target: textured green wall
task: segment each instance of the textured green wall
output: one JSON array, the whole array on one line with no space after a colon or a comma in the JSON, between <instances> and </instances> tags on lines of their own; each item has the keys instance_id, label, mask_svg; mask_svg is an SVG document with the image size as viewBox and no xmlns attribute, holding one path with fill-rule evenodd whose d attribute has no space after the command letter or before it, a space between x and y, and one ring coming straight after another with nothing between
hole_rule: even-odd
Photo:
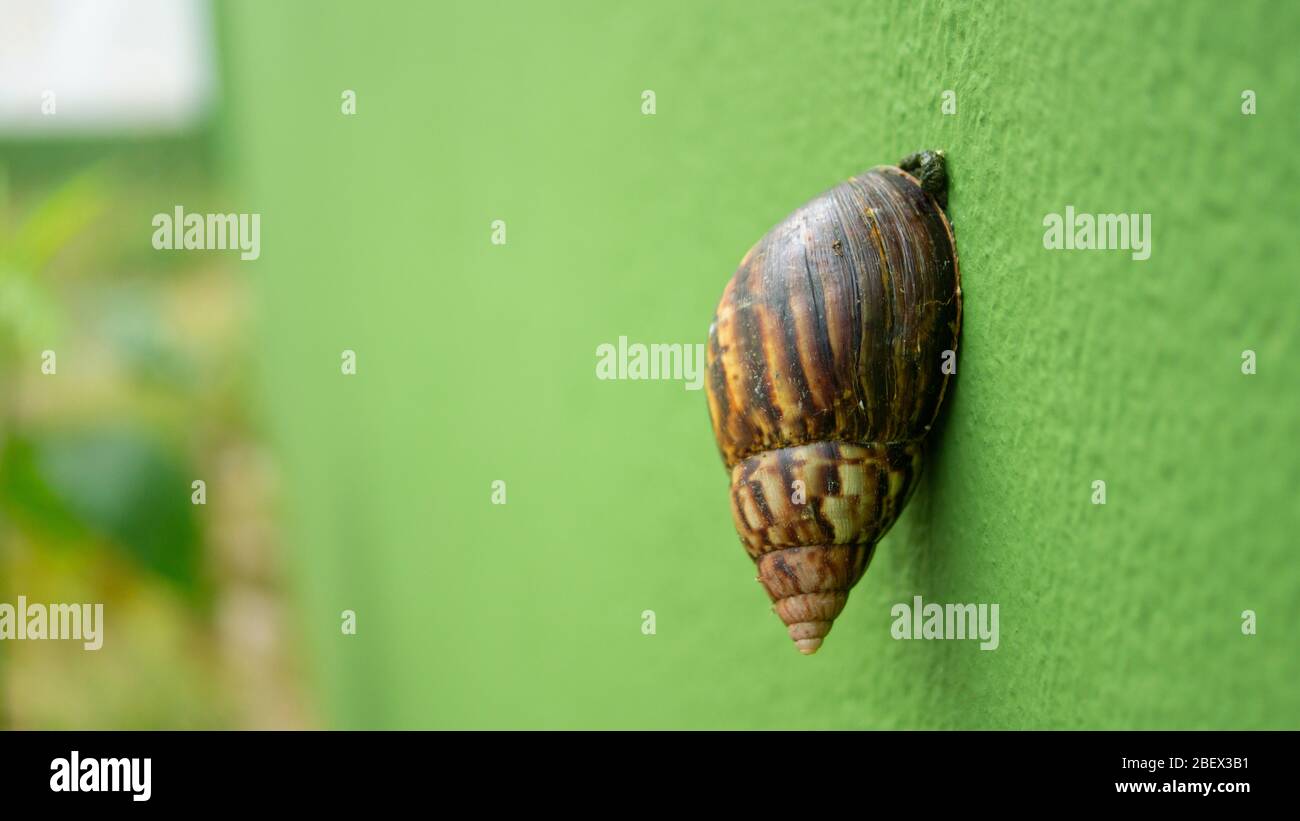
<instances>
[{"instance_id":1,"label":"textured green wall","mask_svg":"<svg viewBox=\"0 0 1300 821\"><path fill-rule=\"evenodd\" d=\"M282 460L287 531L295 548L304 628L330 721L344 727L1300 727L1300 586L1297 564L1297 210L1295 5L1242 3L688 2L356 7L244 2L228 7L233 161L263 222L262 260L246 266L260 288L266 413ZM817 656L799 657L764 597L731 528L726 477L711 437L704 395L671 382L598 382L593 369L600 342L702 342L720 291L746 249L786 212L846 176L923 146L947 149L966 304L959 377L921 487ZM891 640L889 607L916 594L936 602L999 602L1002 646ZM1042 218L1071 204L1081 211L1151 213L1153 253L1044 251ZM341 609L358 611L358 636L339 635ZM341 349L358 351L359 374L340 376ZM339 114L341 90L357 90L357 116ZM491 220L508 221L508 245L489 243ZM492 480L508 481L508 505L489 504ZM1242 636L1240 611L1257 611L1259 635ZM1258 115L1240 113L1242 89L1258 92ZM1108 504L1090 504L1092 480L1108 482ZM657 611L658 635L642 636L640 613ZM1240 373L1245 348L1258 351L1258 375ZM641 90L657 92L657 115L641 115ZM957 115L940 114L943 90L957 92Z\"/></svg>"}]
</instances>

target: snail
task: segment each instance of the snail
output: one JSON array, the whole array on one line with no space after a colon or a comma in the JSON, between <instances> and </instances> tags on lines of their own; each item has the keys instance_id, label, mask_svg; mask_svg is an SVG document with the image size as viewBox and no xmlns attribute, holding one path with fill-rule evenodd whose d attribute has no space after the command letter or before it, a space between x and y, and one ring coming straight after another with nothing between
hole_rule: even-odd
<instances>
[{"instance_id":1,"label":"snail","mask_svg":"<svg viewBox=\"0 0 1300 821\"><path fill-rule=\"evenodd\" d=\"M916 486L922 465L922 444L942 404L955 355L961 315L958 260L946 209L947 177L943 151L923 151L908 156L896 166L879 166L837 185L793 212L750 248L724 290L708 333L706 391L714 435L731 478L732 516L741 541L757 568L759 579L800 653L816 653L871 559L877 543L896 521Z\"/></svg>"}]
</instances>

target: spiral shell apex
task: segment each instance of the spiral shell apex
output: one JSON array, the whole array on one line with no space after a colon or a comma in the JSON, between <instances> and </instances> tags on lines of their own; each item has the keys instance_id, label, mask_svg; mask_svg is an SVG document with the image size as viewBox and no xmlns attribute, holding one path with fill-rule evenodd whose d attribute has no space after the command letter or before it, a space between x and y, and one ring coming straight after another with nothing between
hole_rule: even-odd
<instances>
[{"instance_id":1,"label":"spiral shell apex","mask_svg":"<svg viewBox=\"0 0 1300 821\"><path fill-rule=\"evenodd\" d=\"M725 289L709 332L706 388L715 438L730 474L733 518L741 541L758 570L758 578L801 653L816 652L870 562L876 546L901 513L920 476L923 442L940 408L954 364L961 310L957 253L946 213L946 173L941 152L922 152L903 161L903 168L882 165L836 186L793 212L750 249Z\"/></svg>"}]
</instances>

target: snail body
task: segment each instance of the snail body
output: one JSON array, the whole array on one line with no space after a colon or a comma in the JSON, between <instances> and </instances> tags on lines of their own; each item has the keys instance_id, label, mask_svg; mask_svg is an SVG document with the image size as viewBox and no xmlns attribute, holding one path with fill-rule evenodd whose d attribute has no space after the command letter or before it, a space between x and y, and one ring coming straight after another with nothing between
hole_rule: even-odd
<instances>
[{"instance_id":1,"label":"snail body","mask_svg":"<svg viewBox=\"0 0 1300 821\"><path fill-rule=\"evenodd\" d=\"M724 291L709 332L706 387L713 430L730 475L733 519L742 544L757 566L758 577L801 653L816 652L870 562L876 545L900 515L921 473L924 439L940 409L949 377L943 355L956 350L961 311L957 253L946 213L946 174L942 152L921 152L895 166L879 166L834 187L793 212L750 249Z\"/></svg>"}]
</instances>

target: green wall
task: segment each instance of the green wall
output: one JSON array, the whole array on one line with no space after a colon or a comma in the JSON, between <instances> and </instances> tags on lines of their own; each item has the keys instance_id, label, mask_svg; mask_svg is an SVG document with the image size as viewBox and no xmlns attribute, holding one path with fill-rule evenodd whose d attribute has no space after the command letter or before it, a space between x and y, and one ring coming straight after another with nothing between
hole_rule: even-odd
<instances>
[{"instance_id":1,"label":"green wall","mask_svg":"<svg viewBox=\"0 0 1300 821\"><path fill-rule=\"evenodd\" d=\"M286 530L293 548L303 629L329 723L345 727L1101 728L1300 727L1300 585L1295 564L1297 461L1297 210L1295 5L1245 3L657 2L467 3L428 8L240 2L226 8L230 153L251 210L263 213L262 258L244 267L258 288L265 413L281 462ZM598 382L594 349L605 341L702 342L721 289L748 247L795 206L849 175L923 146L947 149L966 306L958 379L920 489L816 657L798 656L758 585L729 520L727 479L710 432L705 397L674 382ZM1001 645L891 640L889 607L917 594L932 602L999 602ZM1069 204L1081 211L1151 213L1152 255L1044 250L1042 219ZM358 352L358 375L340 375L342 349ZM340 635L342 609L358 612L358 635ZM357 115L340 115L341 90L357 90ZM490 244L492 220L507 221L507 245ZM1242 89L1258 93L1258 114L1241 114ZM1258 635L1242 635L1242 610L1257 611ZM642 610L657 611L657 635L641 634ZM1240 373L1245 348L1258 352L1258 374ZM489 503L495 479L507 481L508 504ZM657 92L657 114L641 115L642 90ZM1107 505L1090 504L1094 479L1107 482ZM957 115L940 113L943 90L957 92Z\"/></svg>"}]
</instances>

